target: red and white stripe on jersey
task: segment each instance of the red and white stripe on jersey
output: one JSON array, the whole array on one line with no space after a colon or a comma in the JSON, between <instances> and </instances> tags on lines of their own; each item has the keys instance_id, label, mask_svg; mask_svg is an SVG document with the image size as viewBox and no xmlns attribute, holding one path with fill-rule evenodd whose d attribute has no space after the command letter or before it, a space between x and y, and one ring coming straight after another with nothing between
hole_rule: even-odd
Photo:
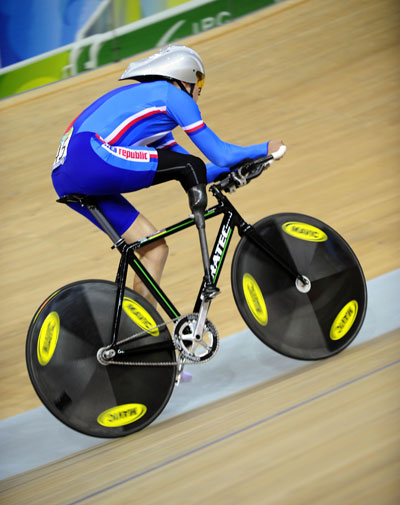
<instances>
[{"instance_id":1,"label":"red and white stripe on jersey","mask_svg":"<svg viewBox=\"0 0 400 505\"><path fill-rule=\"evenodd\" d=\"M105 139L106 143L111 145L118 141L119 138L131 127L138 122L152 115L162 113L166 114L166 106L162 106L156 107L155 106L143 110L131 116L126 119L111 132Z\"/></svg>"},{"instance_id":2,"label":"red and white stripe on jersey","mask_svg":"<svg viewBox=\"0 0 400 505\"><path fill-rule=\"evenodd\" d=\"M202 128L206 126L204 122L204 121L201 120L186 126L183 126L182 129L188 134L192 134L196 132Z\"/></svg>"},{"instance_id":3,"label":"red and white stripe on jersey","mask_svg":"<svg viewBox=\"0 0 400 505\"><path fill-rule=\"evenodd\" d=\"M177 145L177 142L173 139L164 143L163 143L156 148L158 149L167 149L175 145Z\"/></svg>"}]
</instances>

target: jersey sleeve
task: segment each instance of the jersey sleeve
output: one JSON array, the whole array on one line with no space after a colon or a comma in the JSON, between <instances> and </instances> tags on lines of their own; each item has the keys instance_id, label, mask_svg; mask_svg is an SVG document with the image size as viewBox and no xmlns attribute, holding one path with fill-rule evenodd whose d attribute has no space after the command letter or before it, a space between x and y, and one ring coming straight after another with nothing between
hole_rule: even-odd
<instances>
[{"instance_id":1,"label":"jersey sleeve","mask_svg":"<svg viewBox=\"0 0 400 505\"><path fill-rule=\"evenodd\" d=\"M205 123L202 118L200 111L195 101L183 91L174 87L170 86L168 97L167 112L184 131L198 148L215 166L226 169L233 166L247 158L255 158L266 156L268 151L268 143L256 144L244 147L222 141Z\"/></svg>"}]
</instances>

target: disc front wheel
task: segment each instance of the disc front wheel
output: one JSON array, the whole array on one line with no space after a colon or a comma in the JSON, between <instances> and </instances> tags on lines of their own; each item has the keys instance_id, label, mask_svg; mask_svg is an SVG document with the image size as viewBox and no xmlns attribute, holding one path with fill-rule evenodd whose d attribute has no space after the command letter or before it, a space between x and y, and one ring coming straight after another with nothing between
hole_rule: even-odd
<instances>
[{"instance_id":1,"label":"disc front wheel","mask_svg":"<svg viewBox=\"0 0 400 505\"><path fill-rule=\"evenodd\" d=\"M243 319L256 336L275 351L295 359L312 360L326 358L343 350L354 340L362 325L365 316L367 301L366 283L361 267L354 253L344 239L330 227L317 219L300 214L286 213L265 218L254 225L256 232L268 245L294 272L298 272L301 277L295 279L262 249L254 240L244 235L239 243L232 262L232 287L235 300Z\"/></svg>"}]
</instances>

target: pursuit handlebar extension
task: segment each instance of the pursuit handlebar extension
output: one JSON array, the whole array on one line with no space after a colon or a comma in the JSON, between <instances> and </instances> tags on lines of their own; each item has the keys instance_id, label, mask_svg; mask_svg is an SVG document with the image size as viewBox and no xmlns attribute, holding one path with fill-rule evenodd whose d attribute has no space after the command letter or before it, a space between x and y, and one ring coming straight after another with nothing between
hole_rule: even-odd
<instances>
[{"instance_id":1,"label":"pursuit handlebar extension","mask_svg":"<svg viewBox=\"0 0 400 505\"><path fill-rule=\"evenodd\" d=\"M257 177L276 160L279 160L285 153L287 148L283 144L277 151L267 156L256 159L248 159L243 161L239 164L231 168L229 174L218 183L216 185L220 190L232 193L238 188L247 184L253 179Z\"/></svg>"}]
</instances>

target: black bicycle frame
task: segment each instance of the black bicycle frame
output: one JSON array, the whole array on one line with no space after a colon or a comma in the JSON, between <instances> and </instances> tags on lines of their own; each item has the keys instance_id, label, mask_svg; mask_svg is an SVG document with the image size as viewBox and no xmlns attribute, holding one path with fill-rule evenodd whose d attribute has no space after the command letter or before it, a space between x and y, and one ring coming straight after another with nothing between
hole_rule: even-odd
<instances>
[{"instance_id":1,"label":"black bicycle frame","mask_svg":"<svg viewBox=\"0 0 400 505\"><path fill-rule=\"evenodd\" d=\"M112 346L116 344L122 308L128 265L132 268L153 296L171 319L180 318L180 313L176 308L136 255L134 251L165 238L195 225L194 217L190 217L129 245L120 236L111 225L98 208L96 204L86 202L86 206L114 243L113 248L117 248L121 254L120 262L116 278L117 292L114 315L113 327ZM260 237L252 226L246 223L217 185L211 185L210 190L217 199L219 204L205 211L204 216L206 221L223 213L223 217L210 257L211 281L216 286L223 266L235 226L241 236L245 235L273 259L295 279L301 277L290 266L283 262L264 240ZM193 310L194 314L199 311L202 300L201 294L205 285L204 277Z\"/></svg>"},{"instance_id":2,"label":"black bicycle frame","mask_svg":"<svg viewBox=\"0 0 400 505\"><path fill-rule=\"evenodd\" d=\"M116 344L122 309L122 305L127 277L128 263L153 296L171 319L175 319L181 317L179 312L144 266L135 253L140 248L166 238L187 228L195 226L194 218L190 217L129 245L120 236L104 216L95 203L86 198L81 200L114 243L113 248L117 248L121 254L121 257L116 278L117 291L114 314L112 342L111 347ZM204 214L205 220L224 214L210 257L212 279L213 285L217 284L231 239L234 227L238 227L240 233L249 226L242 218L226 197L213 185L211 190L218 200L219 204L207 210ZM204 278L193 311L198 313L201 303L201 293L205 282Z\"/></svg>"}]
</instances>

